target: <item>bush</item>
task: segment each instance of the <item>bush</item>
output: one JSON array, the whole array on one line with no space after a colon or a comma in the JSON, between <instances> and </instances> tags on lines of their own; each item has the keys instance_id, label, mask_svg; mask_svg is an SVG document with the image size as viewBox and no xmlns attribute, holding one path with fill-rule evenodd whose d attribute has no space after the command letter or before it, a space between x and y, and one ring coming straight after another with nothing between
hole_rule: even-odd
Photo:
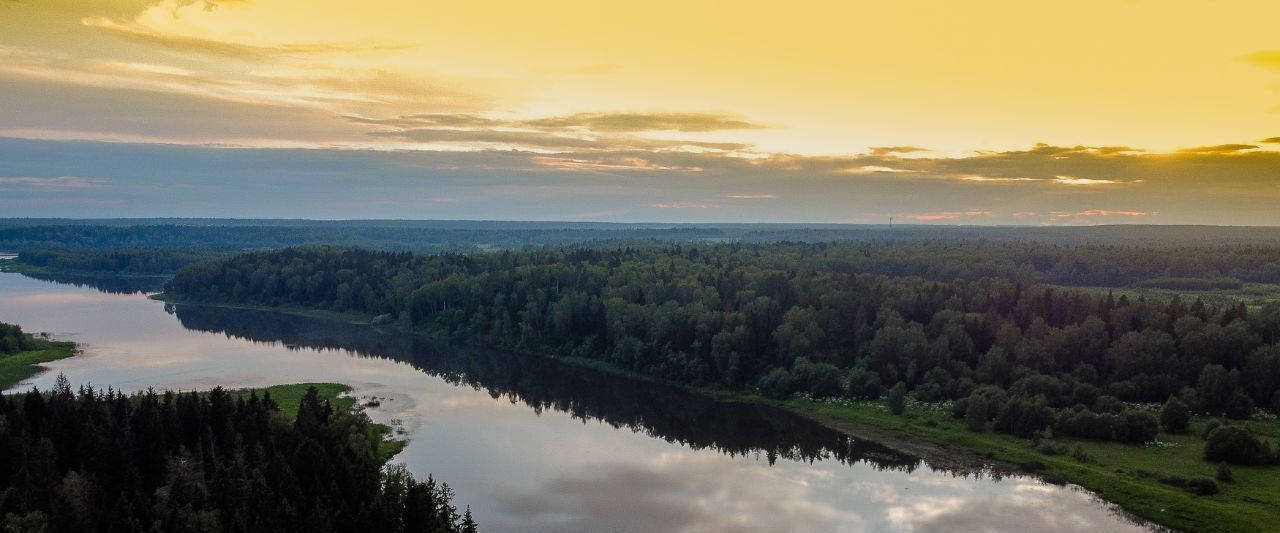
<instances>
[{"instance_id":1,"label":"bush","mask_svg":"<svg viewBox=\"0 0 1280 533\"><path fill-rule=\"evenodd\" d=\"M1199 435L1202 440L1207 440L1210 433L1222 425L1222 421L1218 419L1212 419L1207 422L1202 430Z\"/></svg>"},{"instance_id":2,"label":"bush","mask_svg":"<svg viewBox=\"0 0 1280 533\"><path fill-rule=\"evenodd\" d=\"M970 431L981 432L985 431L990 411L986 396L975 393L966 400L965 422Z\"/></svg>"},{"instance_id":3,"label":"bush","mask_svg":"<svg viewBox=\"0 0 1280 533\"><path fill-rule=\"evenodd\" d=\"M1041 396L1032 399L1020 396L1013 396L1000 409L996 418L995 427L998 431L1015 435L1021 437L1031 437L1035 432L1051 425L1053 420L1053 412L1047 405L1045 398Z\"/></svg>"},{"instance_id":4,"label":"bush","mask_svg":"<svg viewBox=\"0 0 1280 533\"><path fill-rule=\"evenodd\" d=\"M1060 434L1098 440L1112 440L1114 435L1114 428L1117 424L1115 416L1110 414L1097 414L1081 406L1073 410L1060 412L1056 426Z\"/></svg>"},{"instance_id":5,"label":"bush","mask_svg":"<svg viewBox=\"0 0 1280 533\"><path fill-rule=\"evenodd\" d=\"M808 392L812 397L819 398L838 396L842 391L840 380L840 370L833 365L826 363L814 363L802 357L795 360L792 370L793 387L802 391Z\"/></svg>"},{"instance_id":6,"label":"bush","mask_svg":"<svg viewBox=\"0 0 1280 533\"><path fill-rule=\"evenodd\" d=\"M1188 430L1190 418L1190 411L1187 405L1174 396L1170 396L1160 411L1160 425L1163 430L1169 433L1182 433Z\"/></svg>"},{"instance_id":7,"label":"bush","mask_svg":"<svg viewBox=\"0 0 1280 533\"><path fill-rule=\"evenodd\" d=\"M1206 441L1204 453L1204 459L1211 461L1245 465L1266 463L1271 459L1268 447L1245 428L1240 426L1220 426L1210 432Z\"/></svg>"},{"instance_id":8,"label":"bush","mask_svg":"<svg viewBox=\"0 0 1280 533\"><path fill-rule=\"evenodd\" d=\"M1044 439L1036 446L1037 451L1046 455L1059 455L1063 453L1065 449L1054 441L1048 439Z\"/></svg>"},{"instance_id":9,"label":"bush","mask_svg":"<svg viewBox=\"0 0 1280 533\"><path fill-rule=\"evenodd\" d=\"M906 387L904 382L899 382L890 389L888 396L888 404L891 412L896 415L900 415L905 411Z\"/></svg>"},{"instance_id":10,"label":"bush","mask_svg":"<svg viewBox=\"0 0 1280 533\"><path fill-rule=\"evenodd\" d=\"M1216 480L1224 482L1234 482L1234 476L1232 471L1226 462L1220 462L1218 466L1215 477Z\"/></svg>"},{"instance_id":11,"label":"bush","mask_svg":"<svg viewBox=\"0 0 1280 533\"><path fill-rule=\"evenodd\" d=\"M794 390L794 381L790 372L782 368L774 368L760 380L758 385L762 393L767 396L775 398L785 398L790 396Z\"/></svg>"},{"instance_id":12,"label":"bush","mask_svg":"<svg viewBox=\"0 0 1280 533\"><path fill-rule=\"evenodd\" d=\"M855 399L873 399L880 398L884 393L884 388L879 374L856 366L849 374L847 389L848 396Z\"/></svg>"},{"instance_id":13,"label":"bush","mask_svg":"<svg viewBox=\"0 0 1280 533\"><path fill-rule=\"evenodd\" d=\"M1115 428L1115 440L1126 443L1141 443L1153 441L1158 434L1159 425L1154 415L1144 411L1132 410L1125 410L1120 414L1118 423Z\"/></svg>"},{"instance_id":14,"label":"bush","mask_svg":"<svg viewBox=\"0 0 1280 533\"><path fill-rule=\"evenodd\" d=\"M1203 496L1217 494L1219 491L1216 481L1207 477L1199 476L1186 480L1186 487L1195 494Z\"/></svg>"}]
</instances>

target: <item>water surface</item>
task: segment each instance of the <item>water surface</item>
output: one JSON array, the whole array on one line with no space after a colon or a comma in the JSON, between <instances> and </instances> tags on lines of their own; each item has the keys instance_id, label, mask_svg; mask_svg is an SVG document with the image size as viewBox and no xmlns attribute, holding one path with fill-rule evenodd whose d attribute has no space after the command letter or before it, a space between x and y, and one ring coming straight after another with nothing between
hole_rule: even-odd
<instances>
[{"instance_id":1,"label":"water surface","mask_svg":"<svg viewBox=\"0 0 1280 533\"><path fill-rule=\"evenodd\" d=\"M760 406L712 401L673 388L627 380L538 358L435 341L386 329L349 325L270 312L167 305L112 284L61 284L0 272L0 320L81 343L85 355L50 363L51 371L17 387L49 387L59 371L76 383L134 391L149 388L257 387L296 382L340 382L353 386L355 395L381 404L367 409L372 419L395 424L411 442L395 460L406 463L417 477L432 474L448 483L487 531L1039 531L1139 531L1144 529L1084 491L1019 476L999 478L981 473L945 471L873 443L857 441L786 412Z\"/></svg>"}]
</instances>

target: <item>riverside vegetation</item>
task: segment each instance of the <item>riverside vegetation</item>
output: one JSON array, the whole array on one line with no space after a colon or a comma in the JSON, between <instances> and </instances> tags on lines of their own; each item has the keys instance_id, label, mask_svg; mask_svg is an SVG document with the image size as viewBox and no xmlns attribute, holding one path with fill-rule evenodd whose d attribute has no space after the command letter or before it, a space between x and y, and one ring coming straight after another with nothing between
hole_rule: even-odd
<instances>
[{"instance_id":1,"label":"riverside vegetation","mask_svg":"<svg viewBox=\"0 0 1280 533\"><path fill-rule=\"evenodd\" d=\"M20 326L0 322L0 390L4 390L41 371L39 364L75 355L74 343L54 341L25 333Z\"/></svg>"},{"instance_id":2,"label":"riverside vegetation","mask_svg":"<svg viewBox=\"0 0 1280 533\"><path fill-rule=\"evenodd\" d=\"M954 445L1080 483L1141 516L1179 528L1239 530L1277 505L1275 440L1280 431L1271 414L1280 402L1280 305L1148 299L1063 289L998 276L940 281L862 272L845 259L862 254L858 245L772 244L768 245L684 245L631 248L546 249L488 254L430 256L323 247L250 253L180 269L166 289L167 298L227 304L314 309L395 323L410 329L603 364L611 368L743 397L785 404L826 417L896 429L939 443ZM888 410L877 401L888 392L894 401Z\"/></svg>"},{"instance_id":3,"label":"riverside vegetation","mask_svg":"<svg viewBox=\"0 0 1280 533\"><path fill-rule=\"evenodd\" d=\"M131 395L85 387L74 393L63 377L52 390L0 396L0 453L13 460L0 461L0 518L6 531L218 531L389 531L474 532L477 528L468 511L460 515L452 503L450 488L430 478L418 482L401 466L384 467L381 432L334 397L341 385L294 385L258 391L227 391L217 388L207 393L147 392Z\"/></svg>"}]
</instances>

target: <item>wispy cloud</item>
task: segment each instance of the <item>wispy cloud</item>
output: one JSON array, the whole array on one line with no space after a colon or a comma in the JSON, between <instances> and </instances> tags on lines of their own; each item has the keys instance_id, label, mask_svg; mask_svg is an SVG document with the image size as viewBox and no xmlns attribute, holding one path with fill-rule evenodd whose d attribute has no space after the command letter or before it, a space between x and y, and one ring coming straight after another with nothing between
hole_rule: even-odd
<instances>
[{"instance_id":1,"label":"wispy cloud","mask_svg":"<svg viewBox=\"0 0 1280 533\"><path fill-rule=\"evenodd\" d=\"M95 178L89 178L74 176L64 176L43 178L39 177L19 176L21 177L0 177L0 189L22 189L44 191L59 191L85 189L96 187L106 182L106 180Z\"/></svg>"},{"instance_id":2,"label":"wispy cloud","mask_svg":"<svg viewBox=\"0 0 1280 533\"><path fill-rule=\"evenodd\" d=\"M183 1L175 0L162 0L144 10L131 20L118 20L100 16L85 17L80 21L84 26L109 31L126 38L165 47L176 51L215 55L243 59L261 60L279 56L304 56L324 54L338 54L383 53L410 49L413 45L369 40L358 42L256 42L202 31L193 21L198 16L212 12L220 6L249 3L242 1L233 2L206 0Z\"/></svg>"},{"instance_id":3,"label":"wispy cloud","mask_svg":"<svg viewBox=\"0 0 1280 533\"><path fill-rule=\"evenodd\" d=\"M726 198L738 200L753 200L774 199L778 197L773 194L728 194Z\"/></svg>"},{"instance_id":4,"label":"wispy cloud","mask_svg":"<svg viewBox=\"0 0 1280 533\"><path fill-rule=\"evenodd\" d=\"M1229 154L1259 148L1255 145L1245 144L1221 144L1219 145L1205 146L1189 148L1179 150L1180 153L1207 154Z\"/></svg>"},{"instance_id":5,"label":"wispy cloud","mask_svg":"<svg viewBox=\"0 0 1280 533\"><path fill-rule=\"evenodd\" d=\"M1122 183L1116 180L1104 179L1081 178L1072 176L1059 175L1054 177L1053 182L1064 185L1080 186L1103 185L1108 185Z\"/></svg>"},{"instance_id":6,"label":"wispy cloud","mask_svg":"<svg viewBox=\"0 0 1280 533\"><path fill-rule=\"evenodd\" d=\"M975 176L966 176L961 178L963 181L976 182L1026 182L1043 181L1037 178L1015 177L997 177Z\"/></svg>"},{"instance_id":7,"label":"wispy cloud","mask_svg":"<svg viewBox=\"0 0 1280 533\"><path fill-rule=\"evenodd\" d=\"M1156 213L1151 212L1132 210L1090 209L1077 211L1054 211L1049 213L1049 222L1052 223L1075 222L1073 223L1087 222L1094 219L1117 218L1125 218L1129 219L1152 216Z\"/></svg>"},{"instance_id":8,"label":"wispy cloud","mask_svg":"<svg viewBox=\"0 0 1280 533\"><path fill-rule=\"evenodd\" d=\"M993 218L997 216L993 211L987 210L967 210L963 211L944 211L920 213L897 215L899 218L923 222L932 222L954 220L977 217L984 218Z\"/></svg>"},{"instance_id":9,"label":"wispy cloud","mask_svg":"<svg viewBox=\"0 0 1280 533\"><path fill-rule=\"evenodd\" d=\"M905 154L930 151L928 149L914 146L886 146L882 147L871 147L870 154L876 156L882 156L900 154Z\"/></svg>"},{"instance_id":10,"label":"wispy cloud","mask_svg":"<svg viewBox=\"0 0 1280 533\"><path fill-rule=\"evenodd\" d=\"M654 203L649 206L656 209L693 209L697 210L712 209L717 209L721 207L720 205L711 203L671 202L673 203Z\"/></svg>"},{"instance_id":11,"label":"wispy cloud","mask_svg":"<svg viewBox=\"0 0 1280 533\"><path fill-rule=\"evenodd\" d=\"M767 126L751 122L740 116L722 113L680 112L604 112L600 113L581 113L528 121L527 124L533 127L556 128L577 128L600 132L635 132L658 131L703 132L734 130L763 129Z\"/></svg>"},{"instance_id":12,"label":"wispy cloud","mask_svg":"<svg viewBox=\"0 0 1280 533\"><path fill-rule=\"evenodd\" d=\"M1244 56L1242 60L1250 64L1261 67L1271 69L1280 70L1280 51L1261 51Z\"/></svg>"}]
</instances>

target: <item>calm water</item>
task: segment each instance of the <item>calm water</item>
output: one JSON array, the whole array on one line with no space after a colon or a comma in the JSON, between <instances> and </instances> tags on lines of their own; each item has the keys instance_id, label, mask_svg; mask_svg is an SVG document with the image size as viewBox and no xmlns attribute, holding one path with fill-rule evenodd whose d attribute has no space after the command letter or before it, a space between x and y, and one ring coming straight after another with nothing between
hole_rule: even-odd
<instances>
[{"instance_id":1,"label":"calm water","mask_svg":"<svg viewBox=\"0 0 1280 533\"><path fill-rule=\"evenodd\" d=\"M349 383L357 396L380 398L381 406L367 409L372 418L399 426L411 443L398 458L420 477L432 474L450 484L487 531L1060 531L1137 531L1144 530L1082 490L1045 484L1030 478L939 471L915 459L871 443L857 442L783 411L755 406L716 402L664 387L637 383L536 358L452 345L392 331L254 311L168 305L150 300L120 282L100 285L105 291L0 272L0 320L81 343L84 355L52 363L50 371L18 387L49 387L59 371L76 383L122 389L240 387L319 381Z\"/></svg>"}]
</instances>

